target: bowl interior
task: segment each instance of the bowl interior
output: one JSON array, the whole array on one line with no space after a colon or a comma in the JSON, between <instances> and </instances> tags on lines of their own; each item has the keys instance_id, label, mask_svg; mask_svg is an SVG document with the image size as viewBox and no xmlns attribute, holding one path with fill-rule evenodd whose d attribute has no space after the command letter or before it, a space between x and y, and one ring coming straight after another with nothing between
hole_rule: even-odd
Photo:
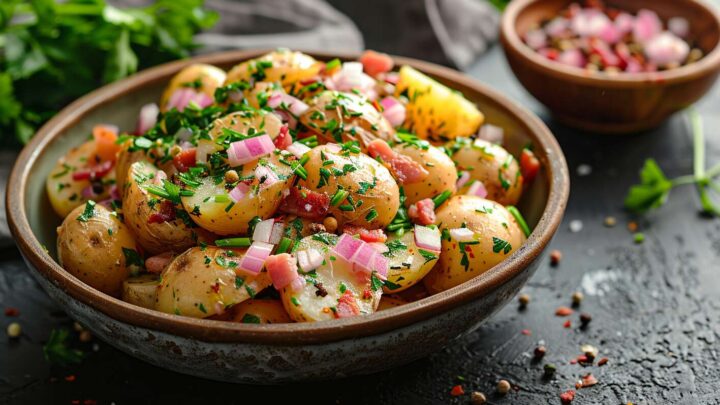
<instances>
[{"instance_id":1,"label":"bowl interior","mask_svg":"<svg viewBox=\"0 0 720 405\"><path fill-rule=\"evenodd\" d=\"M671 17L683 17L690 21L690 37L695 43L706 55L716 48L720 39L720 27L714 15L708 11L707 5L703 5L695 0L605 0L606 6L630 12L634 14L641 9L649 9L655 11L665 23ZM515 31L522 37L529 30L537 26L539 22L550 19L556 16L558 12L577 0L542 0L531 2L525 7L519 11L515 23Z\"/></svg>"},{"instance_id":2,"label":"bowl interior","mask_svg":"<svg viewBox=\"0 0 720 405\"><path fill-rule=\"evenodd\" d=\"M56 262L56 228L62 221L52 211L45 189L45 182L56 161L70 149L88 139L93 126L100 123L112 123L124 130L133 130L140 106L157 100L162 90L174 73L192 63L208 63L227 69L239 62L268 52L259 50L221 53L159 66L98 90L73 103L42 128L22 153L17 161L8 185L8 215L10 226L22 252L35 270L68 293L71 297L120 321L208 341L261 342L265 344L287 344L318 343L382 333L441 314L450 309L484 296L523 272L542 252L560 223L569 192L569 178L564 156L553 136L539 119L502 96L459 73L436 65L405 58L396 58L397 65L408 64L463 93L485 113L488 122L505 128L507 149L517 157L525 146L532 144L542 167L537 179L526 192L518 206L531 226L537 228L522 247L503 262L481 275L459 286L419 301L366 316L318 323L251 325L195 319L160 313L135 306L93 290L63 270ZM347 60L356 59L356 55L309 53L318 59L327 60L337 57Z\"/></svg>"}]
</instances>

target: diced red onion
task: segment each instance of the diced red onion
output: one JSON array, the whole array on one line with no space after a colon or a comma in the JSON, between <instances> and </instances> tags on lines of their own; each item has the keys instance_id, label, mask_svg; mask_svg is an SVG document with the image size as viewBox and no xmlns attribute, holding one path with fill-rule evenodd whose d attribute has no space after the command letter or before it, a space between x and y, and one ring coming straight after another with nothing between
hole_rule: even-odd
<instances>
[{"instance_id":1,"label":"diced red onion","mask_svg":"<svg viewBox=\"0 0 720 405\"><path fill-rule=\"evenodd\" d=\"M606 14L596 9L587 9L583 9L571 18L571 29L578 35L582 37L598 37L608 24L613 24L607 16Z\"/></svg>"},{"instance_id":2,"label":"diced red onion","mask_svg":"<svg viewBox=\"0 0 720 405\"><path fill-rule=\"evenodd\" d=\"M679 64L685 61L690 51L689 45L682 39L670 32L664 32L647 41L644 50L646 55L650 61L658 65L664 66L670 64Z\"/></svg>"},{"instance_id":3,"label":"diced red onion","mask_svg":"<svg viewBox=\"0 0 720 405\"><path fill-rule=\"evenodd\" d=\"M157 117L159 113L159 109L158 105L154 103L150 103L145 105L141 108L138 116L138 120L136 128L136 134L141 135L143 134L156 125L157 121Z\"/></svg>"},{"instance_id":4,"label":"diced red onion","mask_svg":"<svg viewBox=\"0 0 720 405\"><path fill-rule=\"evenodd\" d=\"M244 271L249 274L256 275L262 271L265 261L270 254L273 248L273 245L257 241L254 241L246 252L244 257L240 260L239 269Z\"/></svg>"},{"instance_id":5,"label":"diced red onion","mask_svg":"<svg viewBox=\"0 0 720 405\"><path fill-rule=\"evenodd\" d=\"M281 240L283 238L283 234L285 229L285 225L281 222L275 222L273 226L269 241L269 243L274 244L278 244Z\"/></svg>"},{"instance_id":6,"label":"diced red onion","mask_svg":"<svg viewBox=\"0 0 720 405\"><path fill-rule=\"evenodd\" d=\"M374 99L377 95L374 90L375 84L375 80L371 77L363 72L363 65L359 62L345 62L340 70L326 81L326 85L330 90L347 91L356 90L360 92L370 99Z\"/></svg>"},{"instance_id":7,"label":"diced red onion","mask_svg":"<svg viewBox=\"0 0 720 405\"><path fill-rule=\"evenodd\" d=\"M306 153L312 149L300 142L294 142L286 149L299 159Z\"/></svg>"},{"instance_id":8,"label":"diced red onion","mask_svg":"<svg viewBox=\"0 0 720 405\"><path fill-rule=\"evenodd\" d=\"M257 159L260 157L270 153L275 150L275 147L272 140L268 134L262 135L231 143L227 150L228 156L228 162L232 167L236 167Z\"/></svg>"},{"instance_id":9,"label":"diced red onion","mask_svg":"<svg viewBox=\"0 0 720 405\"><path fill-rule=\"evenodd\" d=\"M384 243L380 242L371 242L373 243L368 243L372 246L380 253L385 253L389 251L389 250L388 246Z\"/></svg>"},{"instance_id":10,"label":"diced red onion","mask_svg":"<svg viewBox=\"0 0 720 405\"><path fill-rule=\"evenodd\" d=\"M563 51L558 55L557 61L566 65L581 68L585 67L587 65L587 61L581 50L574 48Z\"/></svg>"},{"instance_id":11,"label":"diced red onion","mask_svg":"<svg viewBox=\"0 0 720 405\"><path fill-rule=\"evenodd\" d=\"M264 220L256 224L253 233L252 240L267 243L269 243L275 221L272 217L271 219Z\"/></svg>"},{"instance_id":12,"label":"diced red onion","mask_svg":"<svg viewBox=\"0 0 720 405\"><path fill-rule=\"evenodd\" d=\"M276 110L272 113L279 117L282 122L286 122L288 128L295 129L297 126L297 119L291 114L286 111L282 110Z\"/></svg>"},{"instance_id":13,"label":"diced red onion","mask_svg":"<svg viewBox=\"0 0 720 405\"><path fill-rule=\"evenodd\" d=\"M386 83L389 83L395 85L399 82L399 74L396 72L386 72L382 78Z\"/></svg>"},{"instance_id":14,"label":"diced red onion","mask_svg":"<svg viewBox=\"0 0 720 405\"><path fill-rule=\"evenodd\" d=\"M566 33L570 26L570 22L568 19L561 17L556 17L547 24L544 28L547 35L551 37L556 38L562 37Z\"/></svg>"},{"instance_id":15,"label":"diced red onion","mask_svg":"<svg viewBox=\"0 0 720 405\"><path fill-rule=\"evenodd\" d=\"M487 197L488 192L487 191L483 183L484 182L478 181L480 180L475 180L471 185L469 189L467 190L466 195L470 195L477 196L483 198Z\"/></svg>"},{"instance_id":16,"label":"diced red onion","mask_svg":"<svg viewBox=\"0 0 720 405\"><path fill-rule=\"evenodd\" d=\"M192 100L201 108L204 108L209 106L213 104L214 100L213 98L202 92L198 93L197 92L195 96Z\"/></svg>"},{"instance_id":17,"label":"diced red onion","mask_svg":"<svg viewBox=\"0 0 720 405\"><path fill-rule=\"evenodd\" d=\"M229 193L230 198L236 203L244 199L250 190L250 186L240 181Z\"/></svg>"},{"instance_id":18,"label":"diced red onion","mask_svg":"<svg viewBox=\"0 0 720 405\"><path fill-rule=\"evenodd\" d=\"M225 306L222 301L216 301L214 305L215 313L216 315L220 315L224 314L225 310Z\"/></svg>"},{"instance_id":19,"label":"diced red onion","mask_svg":"<svg viewBox=\"0 0 720 405\"><path fill-rule=\"evenodd\" d=\"M270 108L276 109L284 104L287 108L290 113L297 117L301 115L309 109L308 105L302 101L283 92L277 91L272 93L268 99L267 103Z\"/></svg>"},{"instance_id":20,"label":"diced red onion","mask_svg":"<svg viewBox=\"0 0 720 405\"><path fill-rule=\"evenodd\" d=\"M383 255L378 253L374 256L373 261L371 268L377 275L381 280L386 280L388 272L389 264L389 260Z\"/></svg>"},{"instance_id":21,"label":"diced red onion","mask_svg":"<svg viewBox=\"0 0 720 405\"><path fill-rule=\"evenodd\" d=\"M478 134L478 138L486 141L491 143L501 145L504 140L504 131L502 127L501 127L486 123L479 128Z\"/></svg>"},{"instance_id":22,"label":"diced red onion","mask_svg":"<svg viewBox=\"0 0 720 405\"><path fill-rule=\"evenodd\" d=\"M374 261L374 256L379 254L375 248L371 246L367 243L362 243L353 256L350 260L353 264L354 271L368 274L372 273L372 265Z\"/></svg>"},{"instance_id":23,"label":"diced red onion","mask_svg":"<svg viewBox=\"0 0 720 405\"><path fill-rule=\"evenodd\" d=\"M607 24L600 33L598 37L604 41L609 44L614 44L620 41L623 35L621 33L614 24Z\"/></svg>"},{"instance_id":24,"label":"diced red onion","mask_svg":"<svg viewBox=\"0 0 720 405\"><path fill-rule=\"evenodd\" d=\"M343 233L339 238L337 244L333 247L333 251L339 256L349 262L356 252L362 245L364 242L360 240L355 238L349 234Z\"/></svg>"},{"instance_id":25,"label":"diced red onion","mask_svg":"<svg viewBox=\"0 0 720 405\"><path fill-rule=\"evenodd\" d=\"M117 186L118 185L113 184L110 188L109 191L109 195L112 200L121 200L122 198Z\"/></svg>"},{"instance_id":26,"label":"diced red onion","mask_svg":"<svg viewBox=\"0 0 720 405\"><path fill-rule=\"evenodd\" d=\"M180 88L173 93L167 103L166 108L169 110L175 108L179 111L183 111L191 101L193 102L201 108L204 108L210 105L214 102L213 98L204 93L195 91L189 88Z\"/></svg>"},{"instance_id":27,"label":"diced red onion","mask_svg":"<svg viewBox=\"0 0 720 405\"><path fill-rule=\"evenodd\" d=\"M321 266L324 260L323 256L317 249L312 248L296 252L298 264L305 272L310 271L315 269Z\"/></svg>"},{"instance_id":28,"label":"diced red onion","mask_svg":"<svg viewBox=\"0 0 720 405\"><path fill-rule=\"evenodd\" d=\"M633 28L633 36L636 42L643 43L653 38L662 32L662 22L657 14L654 11L643 9L638 11Z\"/></svg>"},{"instance_id":29,"label":"diced red onion","mask_svg":"<svg viewBox=\"0 0 720 405\"><path fill-rule=\"evenodd\" d=\"M469 242L475 240L475 234L470 229L466 228L456 228L449 231L450 235L455 241L460 242Z\"/></svg>"},{"instance_id":30,"label":"diced red onion","mask_svg":"<svg viewBox=\"0 0 720 405\"><path fill-rule=\"evenodd\" d=\"M266 166L258 165L254 172L255 177L260 181L260 189L264 189L278 182L279 178L273 170Z\"/></svg>"},{"instance_id":31,"label":"diced red onion","mask_svg":"<svg viewBox=\"0 0 720 405\"><path fill-rule=\"evenodd\" d=\"M383 115L393 127L397 127L403 124L405 120L406 116L406 110L405 106L396 99L392 97L384 97L380 102L383 108Z\"/></svg>"},{"instance_id":32,"label":"diced red onion","mask_svg":"<svg viewBox=\"0 0 720 405\"><path fill-rule=\"evenodd\" d=\"M329 143L324 146L332 153L337 153L341 151L342 149L342 147L337 144L333 143Z\"/></svg>"},{"instance_id":33,"label":"diced red onion","mask_svg":"<svg viewBox=\"0 0 720 405\"><path fill-rule=\"evenodd\" d=\"M525 35L525 43L529 46L534 50L537 50L546 47L548 43L546 33L541 29L534 29L528 31Z\"/></svg>"},{"instance_id":34,"label":"diced red onion","mask_svg":"<svg viewBox=\"0 0 720 405\"><path fill-rule=\"evenodd\" d=\"M643 67L641 63L637 60L633 58L626 62L625 72L630 73L639 73L643 71Z\"/></svg>"},{"instance_id":35,"label":"diced red onion","mask_svg":"<svg viewBox=\"0 0 720 405\"><path fill-rule=\"evenodd\" d=\"M621 35L624 35L633 31L635 21L635 17L630 14L626 12L622 12L617 15L614 21L614 25L618 30Z\"/></svg>"},{"instance_id":36,"label":"diced red onion","mask_svg":"<svg viewBox=\"0 0 720 405\"><path fill-rule=\"evenodd\" d=\"M462 171L461 174L456 183L456 188L459 189L465 185L470 179L470 173L467 171Z\"/></svg>"},{"instance_id":37,"label":"diced red onion","mask_svg":"<svg viewBox=\"0 0 720 405\"><path fill-rule=\"evenodd\" d=\"M441 251L441 238L439 230L437 228L433 229L425 226L419 225L415 225L414 230L414 235L415 243L419 248L434 251Z\"/></svg>"},{"instance_id":38,"label":"diced red onion","mask_svg":"<svg viewBox=\"0 0 720 405\"><path fill-rule=\"evenodd\" d=\"M682 38L686 38L689 35L690 29L688 20L682 17L673 17L668 20L667 26L668 24L668 30L677 36Z\"/></svg>"},{"instance_id":39,"label":"diced red onion","mask_svg":"<svg viewBox=\"0 0 720 405\"><path fill-rule=\"evenodd\" d=\"M299 278L297 265L295 259L289 254L284 253L267 257L265 264L269 275L276 290L280 290L285 287L292 284L294 280Z\"/></svg>"},{"instance_id":40,"label":"diced red onion","mask_svg":"<svg viewBox=\"0 0 720 405\"><path fill-rule=\"evenodd\" d=\"M97 195L94 191L92 185L87 185L81 192L81 194L84 199L92 199L96 197Z\"/></svg>"},{"instance_id":41,"label":"diced red onion","mask_svg":"<svg viewBox=\"0 0 720 405\"><path fill-rule=\"evenodd\" d=\"M155 175L152 181L153 184L160 186L162 185L164 180L166 180L168 177L164 170L160 170L155 173Z\"/></svg>"}]
</instances>

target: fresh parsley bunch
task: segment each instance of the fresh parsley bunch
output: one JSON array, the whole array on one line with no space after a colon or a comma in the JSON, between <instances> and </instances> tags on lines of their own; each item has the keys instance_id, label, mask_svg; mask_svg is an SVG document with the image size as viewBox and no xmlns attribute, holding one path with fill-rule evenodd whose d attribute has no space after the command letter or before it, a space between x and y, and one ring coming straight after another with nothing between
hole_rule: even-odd
<instances>
[{"instance_id":1,"label":"fresh parsley bunch","mask_svg":"<svg viewBox=\"0 0 720 405\"><path fill-rule=\"evenodd\" d=\"M688 112L693 134L694 160L694 173L673 179L668 179L654 159L647 159L640 173L641 183L631 187L625 201L625 207L633 212L643 213L661 206L666 202L670 192L674 187L685 185L695 185L698 191L702 210L707 215L720 216L720 207L712 200L710 192L720 193L720 184L715 180L720 174L720 163L706 170L705 161L705 144L702 119L694 109Z\"/></svg>"},{"instance_id":2,"label":"fresh parsley bunch","mask_svg":"<svg viewBox=\"0 0 720 405\"><path fill-rule=\"evenodd\" d=\"M46 121L62 107L78 97L102 85L125 77L143 68L186 56L197 46L192 39L196 33L213 25L217 18L216 14L203 9L204 0L158 0L148 7L120 9L109 5L103 0L68 0L60 3L55 0L0 0L0 142L6 145L13 142L13 136L23 144L33 135L37 127Z\"/></svg>"}]
</instances>

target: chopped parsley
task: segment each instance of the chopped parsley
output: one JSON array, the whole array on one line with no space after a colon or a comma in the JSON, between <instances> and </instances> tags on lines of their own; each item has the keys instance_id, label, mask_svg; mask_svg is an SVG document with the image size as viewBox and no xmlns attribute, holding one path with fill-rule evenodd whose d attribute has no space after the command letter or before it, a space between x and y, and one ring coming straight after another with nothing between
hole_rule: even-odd
<instances>
[{"instance_id":1,"label":"chopped parsley","mask_svg":"<svg viewBox=\"0 0 720 405\"><path fill-rule=\"evenodd\" d=\"M512 249L512 245L508 242L502 239L496 237L492 237L493 245L493 251L494 253L498 253L502 252L507 255Z\"/></svg>"},{"instance_id":2,"label":"chopped parsley","mask_svg":"<svg viewBox=\"0 0 720 405\"><path fill-rule=\"evenodd\" d=\"M96 204L94 201L90 200L86 203L83 213L79 215L76 219L79 221L83 222L87 222L88 220L94 216L94 211Z\"/></svg>"}]
</instances>

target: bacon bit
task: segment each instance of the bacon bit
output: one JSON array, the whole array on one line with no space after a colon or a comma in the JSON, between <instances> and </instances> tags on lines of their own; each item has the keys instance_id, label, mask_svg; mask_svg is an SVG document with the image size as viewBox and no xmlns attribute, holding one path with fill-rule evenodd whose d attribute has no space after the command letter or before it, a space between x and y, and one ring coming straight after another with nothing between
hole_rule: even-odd
<instances>
[{"instance_id":1,"label":"bacon bit","mask_svg":"<svg viewBox=\"0 0 720 405\"><path fill-rule=\"evenodd\" d=\"M524 329L520 332L524 335L530 336L532 333L530 329Z\"/></svg>"},{"instance_id":2,"label":"bacon bit","mask_svg":"<svg viewBox=\"0 0 720 405\"><path fill-rule=\"evenodd\" d=\"M566 320L568 321L564 322L563 327L566 328L571 328L572 325L570 320Z\"/></svg>"},{"instance_id":3,"label":"bacon bit","mask_svg":"<svg viewBox=\"0 0 720 405\"><path fill-rule=\"evenodd\" d=\"M216 282L216 283L210 286L211 290L216 293L219 293L220 289L220 284Z\"/></svg>"},{"instance_id":4,"label":"bacon bit","mask_svg":"<svg viewBox=\"0 0 720 405\"><path fill-rule=\"evenodd\" d=\"M580 355L575 359L576 361L576 363L585 364L592 363L592 362L588 357L587 355L583 354L581 355Z\"/></svg>"},{"instance_id":5,"label":"bacon bit","mask_svg":"<svg viewBox=\"0 0 720 405\"><path fill-rule=\"evenodd\" d=\"M596 378L590 373L588 373L588 374L582 377L581 384L581 388L585 388L590 387L597 384L598 382Z\"/></svg>"},{"instance_id":6,"label":"bacon bit","mask_svg":"<svg viewBox=\"0 0 720 405\"><path fill-rule=\"evenodd\" d=\"M343 318L355 316L360 314L360 310L358 305L353 294L350 290L346 290L344 294L338 299L338 304L336 308L335 315L336 318Z\"/></svg>"},{"instance_id":7,"label":"bacon bit","mask_svg":"<svg viewBox=\"0 0 720 405\"><path fill-rule=\"evenodd\" d=\"M552 250L550 254L550 261L551 265L555 266L559 264L562 258L562 252L558 250Z\"/></svg>"},{"instance_id":8,"label":"bacon bit","mask_svg":"<svg viewBox=\"0 0 720 405\"><path fill-rule=\"evenodd\" d=\"M386 166L397 180L401 184L407 184L416 183L424 180L430 174L420 163L416 162L407 156L396 152L383 140L376 139L367 144L367 150L369 155L374 158L380 156Z\"/></svg>"},{"instance_id":9,"label":"bacon bit","mask_svg":"<svg viewBox=\"0 0 720 405\"><path fill-rule=\"evenodd\" d=\"M560 397L561 401L563 404L569 404L574 400L576 392L573 390L569 390L559 395L561 396Z\"/></svg>"},{"instance_id":10,"label":"bacon bit","mask_svg":"<svg viewBox=\"0 0 720 405\"><path fill-rule=\"evenodd\" d=\"M191 148L182 151L173 157L173 163L177 170L181 172L186 172L192 167L196 166L196 148Z\"/></svg>"},{"instance_id":11,"label":"bacon bit","mask_svg":"<svg viewBox=\"0 0 720 405\"><path fill-rule=\"evenodd\" d=\"M369 230L362 227L349 225L345 225L343 228L343 232L352 235L359 235L360 239L368 243L380 242L383 243L387 241L387 237L382 229Z\"/></svg>"},{"instance_id":12,"label":"bacon bit","mask_svg":"<svg viewBox=\"0 0 720 405\"><path fill-rule=\"evenodd\" d=\"M95 141L97 157L102 161L115 161L117 157L117 153L119 152L121 147L116 143L118 136L116 127L104 125L97 125L92 129L92 134Z\"/></svg>"},{"instance_id":13,"label":"bacon bit","mask_svg":"<svg viewBox=\"0 0 720 405\"><path fill-rule=\"evenodd\" d=\"M371 76L376 76L381 73L389 72L393 68L394 64L392 59L389 55L371 50L367 50L360 56L359 60L362 64L365 72Z\"/></svg>"},{"instance_id":14,"label":"bacon bit","mask_svg":"<svg viewBox=\"0 0 720 405\"><path fill-rule=\"evenodd\" d=\"M148 272L158 274L162 272L167 266L173 258L173 252L165 252L160 254L153 256L145 260L145 267Z\"/></svg>"},{"instance_id":15,"label":"bacon bit","mask_svg":"<svg viewBox=\"0 0 720 405\"><path fill-rule=\"evenodd\" d=\"M72 179L76 181L87 180L95 180L101 178L110 173L114 165L114 161L109 160L83 170L77 171L72 174Z\"/></svg>"},{"instance_id":16,"label":"bacon bit","mask_svg":"<svg viewBox=\"0 0 720 405\"><path fill-rule=\"evenodd\" d=\"M286 124L281 127L278 135L273 141L276 148L284 150L293 143L292 138L289 132L289 128Z\"/></svg>"},{"instance_id":17,"label":"bacon bit","mask_svg":"<svg viewBox=\"0 0 720 405\"><path fill-rule=\"evenodd\" d=\"M634 221L630 221L627 225L627 229L631 232L636 232L639 228L638 224Z\"/></svg>"},{"instance_id":18,"label":"bacon bit","mask_svg":"<svg viewBox=\"0 0 720 405\"><path fill-rule=\"evenodd\" d=\"M65 381L70 382L74 382L76 380L76 376L73 374L72 374L65 377Z\"/></svg>"},{"instance_id":19,"label":"bacon bit","mask_svg":"<svg viewBox=\"0 0 720 405\"><path fill-rule=\"evenodd\" d=\"M372 298L372 291L371 293L370 289L365 289L363 292L362 298L364 299L368 299Z\"/></svg>"},{"instance_id":20,"label":"bacon bit","mask_svg":"<svg viewBox=\"0 0 720 405\"><path fill-rule=\"evenodd\" d=\"M372 103L373 106L377 111L382 113L384 110L384 109L377 100L374 100Z\"/></svg>"},{"instance_id":21,"label":"bacon bit","mask_svg":"<svg viewBox=\"0 0 720 405\"><path fill-rule=\"evenodd\" d=\"M14 317L19 316L20 313L18 309L13 307L7 307L4 311L5 316L10 317Z\"/></svg>"},{"instance_id":22,"label":"bacon bit","mask_svg":"<svg viewBox=\"0 0 720 405\"><path fill-rule=\"evenodd\" d=\"M575 359L571 359L569 363L572 365L574 365L578 363L578 361L575 357Z\"/></svg>"},{"instance_id":23,"label":"bacon bit","mask_svg":"<svg viewBox=\"0 0 720 405\"><path fill-rule=\"evenodd\" d=\"M555 315L558 316L562 317L571 315L574 311L570 308L565 306L561 306L556 309Z\"/></svg>"},{"instance_id":24,"label":"bacon bit","mask_svg":"<svg viewBox=\"0 0 720 405\"><path fill-rule=\"evenodd\" d=\"M158 223L170 222L176 219L176 212L174 204L168 200L163 200L160 204L160 208L158 212L154 212L149 216L147 221L149 224Z\"/></svg>"},{"instance_id":25,"label":"bacon bit","mask_svg":"<svg viewBox=\"0 0 720 405\"><path fill-rule=\"evenodd\" d=\"M296 215L300 217L316 220L319 220L325 217L329 209L330 201L330 197L324 193L320 193L304 188L292 187L289 194L282 203L280 208L283 212Z\"/></svg>"},{"instance_id":26,"label":"bacon bit","mask_svg":"<svg viewBox=\"0 0 720 405\"><path fill-rule=\"evenodd\" d=\"M606 365L609 359L606 357L604 357L600 359L597 364L599 365L597 366L601 366Z\"/></svg>"},{"instance_id":27,"label":"bacon bit","mask_svg":"<svg viewBox=\"0 0 720 405\"><path fill-rule=\"evenodd\" d=\"M539 161L531 150L527 149L523 149L520 160L520 169L523 179L523 184L529 184L533 182L537 175L539 171L541 166Z\"/></svg>"},{"instance_id":28,"label":"bacon bit","mask_svg":"<svg viewBox=\"0 0 720 405\"><path fill-rule=\"evenodd\" d=\"M408 216L415 222L422 225L428 225L432 224L436 221L436 217L434 209L434 203L431 198L426 198L415 203L408 208Z\"/></svg>"},{"instance_id":29,"label":"bacon bit","mask_svg":"<svg viewBox=\"0 0 720 405\"><path fill-rule=\"evenodd\" d=\"M463 387L460 385L456 385L451 389L450 394L450 395L455 397L460 396L465 394Z\"/></svg>"}]
</instances>

